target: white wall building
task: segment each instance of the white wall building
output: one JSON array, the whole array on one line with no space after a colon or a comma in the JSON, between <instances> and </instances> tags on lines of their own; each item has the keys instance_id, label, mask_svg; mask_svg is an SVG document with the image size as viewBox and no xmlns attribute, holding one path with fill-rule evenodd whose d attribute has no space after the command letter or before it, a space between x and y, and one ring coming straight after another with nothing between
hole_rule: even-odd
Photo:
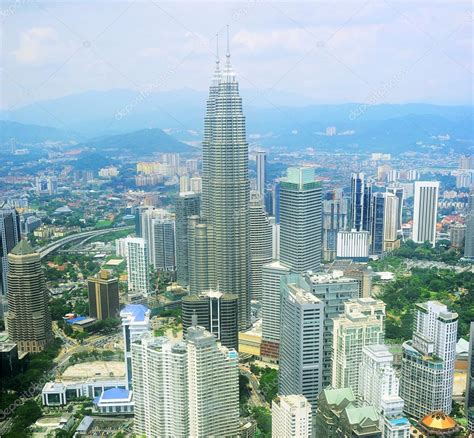
<instances>
[{"instance_id":1,"label":"white wall building","mask_svg":"<svg viewBox=\"0 0 474 438\"><path fill-rule=\"evenodd\" d=\"M364 346L362 349L362 360L360 365L359 388L359 394L363 399L365 403L372 405L380 416L380 428L383 432L384 438L408 438L410 425L409 421L402 416L404 404L403 400L399 395L399 382L393 367L393 356L386 345L376 345Z\"/></svg>"},{"instance_id":2,"label":"white wall building","mask_svg":"<svg viewBox=\"0 0 474 438\"><path fill-rule=\"evenodd\" d=\"M362 358L362 350L363 346L383 343L384 335L385 304L380 300L370 298L358 298L344 302L344 313L334 320L333 343L333 357L332 386L335 388L343 388L350 387L356 393L358 393L359 374L359 368Z\"/></svg>"},{"instance_id":3,"label":"white wall building","mask_svg":"<svg viewBox=\"0 0 474 438\"><path fill-rule=\"evenodd\" d=\"M357 231L353 230L351 231L338 231L337 235L336 254L336 258L343 259L352 259L355 261L367 261L369 254L369 231Z\"/></svg>"},{"instance_id":4,"label":"white wall building","mask_svg":"<svg viewBox=\"0 0 474 438\"><path fill-rule=\"evenodd\" d=\"M272 401L272 438L288 437L301 438L310 438L312 430L312 409L311 405L303 395L290 395L286 396L280 396Z\"/></svg>"},{"instance_id":5,"label":"white wall building","mask_svg":"<svg viewBox=\"0 0 474 438\"><path fill-rule=\"evenodd\" d=\"M128 291L132 293L137 293L147 295L149 291L149 264L147 244L144 238L130 237L126 237L127 253L127 263L128 285Z\"/></svg>"},{"instance_id":6,"label":"white wall building","mask_svg":"<svg viewBox=\"0 0 474 438\"><path fill-rule=\"evenodd\" d=\"M404 342L400 380L400 394L405 403L404 413L418 419L430 413L437 411L442 411L446 414L451 413L457 336L458 314L449 311L445 305L436 301L429 301L425 303L415 305L415 317L413 335L413 340Z\"/></svg>"},{"instance_id":7,"label":"white wall building","mask_svg":"<svg viewBox=\"0 0 474 438\"><path fill-rule=\"evenodd\" d=\"M413 225L412 240L417 243L423 243L427 241L435 247L436 237L437 209L439 186L439 182L417 181L414 184L414 204Z\"/></svg>"}]
</instances>

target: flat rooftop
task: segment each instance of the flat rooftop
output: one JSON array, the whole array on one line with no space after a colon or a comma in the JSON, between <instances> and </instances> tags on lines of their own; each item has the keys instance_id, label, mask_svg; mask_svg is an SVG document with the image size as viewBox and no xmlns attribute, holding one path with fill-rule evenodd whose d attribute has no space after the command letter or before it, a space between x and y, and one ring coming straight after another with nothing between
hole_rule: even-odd
<instances>
[{"instance_id":1,"label":"flat rooftop","mask_svg":"<svg viewBox=\"0 0 474 438\"><path fill-rule=\"evenodd\" d=\"M91 378L100 379L105 379L121 377L125 377L125 364L121 361L94 361L90 362L86 362L73 365L67 368L62 375L62 380L79 380Z\"/></svg>"}]
</instances>

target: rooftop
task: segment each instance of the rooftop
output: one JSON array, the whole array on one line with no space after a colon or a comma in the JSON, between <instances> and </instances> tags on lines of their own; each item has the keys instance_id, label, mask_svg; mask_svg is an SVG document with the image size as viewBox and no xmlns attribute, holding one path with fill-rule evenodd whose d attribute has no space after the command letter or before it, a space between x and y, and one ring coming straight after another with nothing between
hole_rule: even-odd
<instances>
[{"instance_id":1,"label":"rooftop","mask_svg":"<svg viewBox=\"0 0 474 438\"><path fill-rule=\"evenodd\" d=\"M27 240L23 239L11 250L11 254L18 255L22 255L35 254L36 252L28 242Z\"/></svg>"},{"instance_id":2,"label":"rooftop","mask_svg":"<svg viewBox=\"0 0 474 438\"><path fill-rule=\"evenodd\" d=\"M120 313L121 317L124 317L130 315L133 319L136 322L141 321L145 321L146 317L150 315L149 314L150 310L145 306L141 304L128 304L122 309Z\"/></svg>"}]
</instances>

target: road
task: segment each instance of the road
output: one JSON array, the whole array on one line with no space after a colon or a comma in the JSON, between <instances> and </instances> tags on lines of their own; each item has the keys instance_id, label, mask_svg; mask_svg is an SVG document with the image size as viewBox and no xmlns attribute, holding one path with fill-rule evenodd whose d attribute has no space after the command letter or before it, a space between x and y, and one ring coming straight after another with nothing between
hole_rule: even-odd
<instances>
[{"instance_id":1,"label":"road","mask_svg":"<svg viewBox=\"0 0 474 438\"><path fill-rule=\"evenodd\" d=\"M249 380L251 386L250 397L250 402L253 406L269 408L270 407L260 390L259 382L256 376L251 372L249 368L242 364L239 364L239 367L241 374L245 375Z\"/></svg>"},{"instance_id":2,"label":"road","mask_svg":"<svg viewBox=\"0 0 474 438\"><path fill-rule=\"evenodd\" d=\"M45 257L50 254L57 250L63 246L70 243L81 240L88 240L93 237L110 233L112 232L130 229L131 231L134 227L132 226L122 226L120 227L97 230L86 231L79 233L67 236L55 241L48 244L38 250L40 254L41 258Z\"/></svg>"}]
</instances>

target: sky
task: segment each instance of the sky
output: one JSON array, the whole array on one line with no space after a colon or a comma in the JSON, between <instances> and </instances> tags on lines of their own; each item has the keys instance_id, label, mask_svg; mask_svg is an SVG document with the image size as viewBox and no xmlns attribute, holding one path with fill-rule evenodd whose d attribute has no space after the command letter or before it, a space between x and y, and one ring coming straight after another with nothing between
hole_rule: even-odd
<instances>
[{"instance_id":1,"label":"sky","mask_svg":"<svg viewBox=\"0 0 474 438\"><path fill-rule=\"evenodd\" d=\"M288 92L306 102L325 103L359 102L374 103L424 102L446 104L471 104L473 95L472 37L474 18L471 2L426 0L415 2L400 0L307 2L251 1L206 3L191 1L160 2L151 0L125 2L109 0L80 1L2 0L0 11L1 35L0 108L15 109L34 102L91 90L130 89L159 91L187 88L205 90L209 85L214 67L217 32L221 59L226 55L226 25L229 25L231 59L242 88L266 92Z\"/></svg>"}]
</instances>

